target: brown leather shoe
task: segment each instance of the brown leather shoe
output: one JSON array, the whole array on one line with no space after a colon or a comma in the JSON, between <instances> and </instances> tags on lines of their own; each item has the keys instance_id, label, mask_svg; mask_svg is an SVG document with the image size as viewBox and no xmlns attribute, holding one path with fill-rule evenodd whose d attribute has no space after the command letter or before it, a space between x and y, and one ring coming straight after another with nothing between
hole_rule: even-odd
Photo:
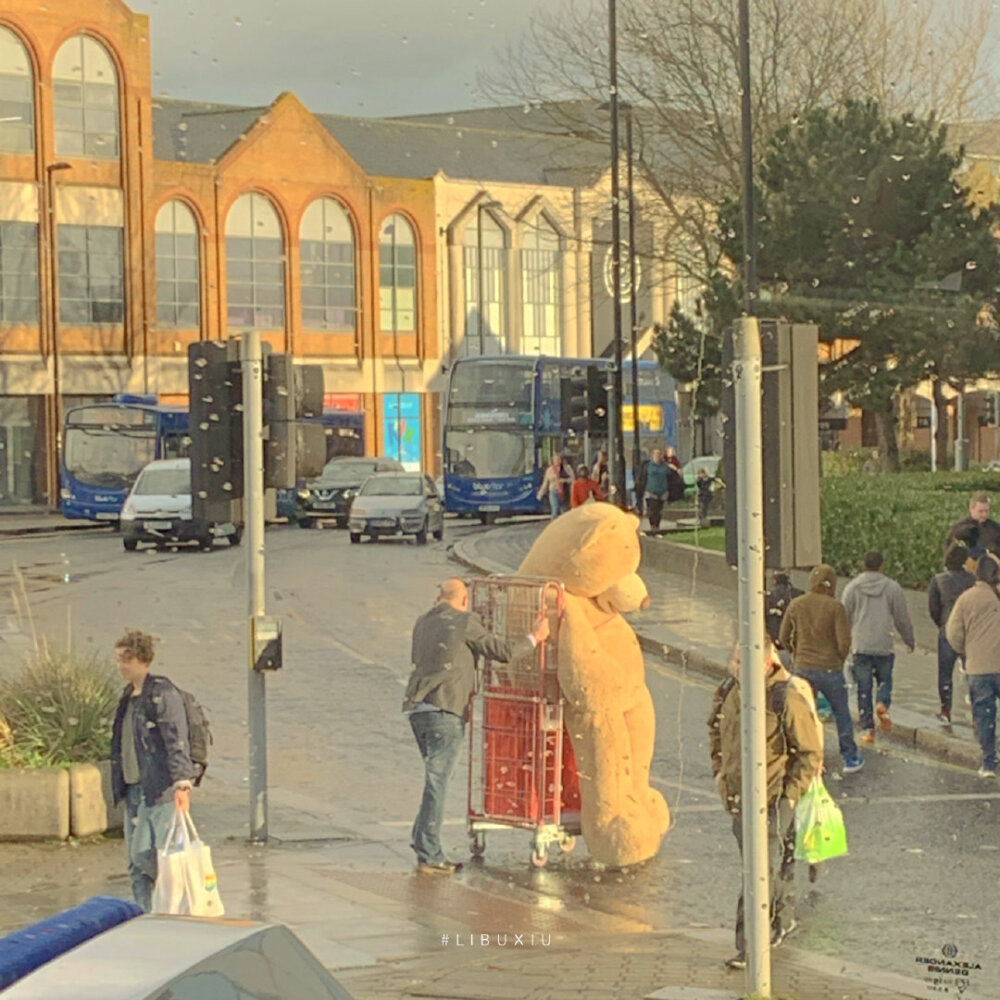
<instances>
[{"instance_id":1,"label":"brown leather shoe","mask_svg":"<svg viewBox=\"0 0 1000 1000\"><path fill-rule=\"evenodd\" d=\"M417 874L442 875L452 874L462 870L463 864L446 860L441 862L433 864L424 862L418 863L417 870Z\"/></svg>"}]
</instances>

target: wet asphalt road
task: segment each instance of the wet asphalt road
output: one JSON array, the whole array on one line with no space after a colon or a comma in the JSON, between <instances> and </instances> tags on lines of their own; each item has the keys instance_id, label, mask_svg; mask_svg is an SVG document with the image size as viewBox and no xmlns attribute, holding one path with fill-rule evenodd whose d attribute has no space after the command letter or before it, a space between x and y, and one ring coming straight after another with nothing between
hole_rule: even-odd
<instances>
[{"instance_id":1,"label":"wet asphalt road","mask_svg":"<svg viewBox=\"0 0 1000 1000\"><path fill-rule=\"evenodd\" d=\"M447 553L447 543L479 526L449 521L445 541L422 548L396 541L350 546L345 532L281 528L268 531L268 610L284 618L287 667L268 681L269 786L343 814L345 827L362 817L405 852L408 829L419 798L421 774L409 727L398 709L409 666L409 633L414 618L431 604L438 581L457 572ZM860 774L828 782L845 811L851 855L825 865L815 886L799 878L801 928L793 947L840 957L844 961L918 977L917 959L954 944L961 958L983 964L977 995L1000 997L1000 964L994 939L1000 915L996 891L1000 845L1000 787L960 770L889 747L878 747ZM7 669L31 632L23 607L19 624L10 595L15 562L24 575L36 629L54 639L106 650L125 627L144 627L161 637L156 667L196 693L212 718L215 741L209 784L228 807L209 819L214 837L241 836L242 812L236 805L246 785L245 591L242 549L125 554L117 537L102 533L0 542L0 669ZM485 859L459 876L473 887L512 883L536 894L541 909L565 899L652 929L731 926L740 866L729 820L717 800L709 769L706 725L713 684L696 675L684 677L650 659L646 669L658 714L653 778L671 806L675 824L656 859L630 872L601 872L588 863L584 846L536 871L528 862L529 836L520 831L489 833ZM464 855L465 773L464 756L451 790L446 842L456 857ZM828 728L828 771L838 769L834 730ZM19 887L30 887L30 864L24 864ZM281 834L281 812L272 807L272 827ZM37 882L59 881L49 865Z\"/></svg>"}]
</instances>

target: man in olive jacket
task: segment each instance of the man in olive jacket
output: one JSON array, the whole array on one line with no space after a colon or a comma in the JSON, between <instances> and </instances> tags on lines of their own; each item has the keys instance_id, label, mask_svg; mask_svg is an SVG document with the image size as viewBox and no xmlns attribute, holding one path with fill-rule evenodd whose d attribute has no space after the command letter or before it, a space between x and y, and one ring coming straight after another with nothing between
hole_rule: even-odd
<instances>
[{"instance_id":1,"label":"man in olive jacket","mask_svg":"<svg viewBox=\"0 0 1000 1000\"><path fill-rule=\"evenodd\" d=\"M796 926L794 915L794 884L795 804L821 770L823 761L823 734L809 685L785 670L769 637L765 642L766 732L766 766L768 809L768 842L771 932L773 945L779 944ZM742 853L742 798L740 650L736 647L730 667L733 676L722 683L715 693L709 723L712 769L724 806L733 818L733 830ZM732 968L745 967L744 902L741 891L737 911L735 935L737 954L725 963Z\"/></svg>"},{"instance_id":2,"label":"man in olive jacket","mask_svg":"<svg viewBox=\"0 0 1000 1000\"><path fill-rule=\"evenodd\" d=\"M508 663L549 637L548 621L540 615L530 634L514 644L488 632L479 617L468 610L469 599L466 585L459 579L448 579L441 586L436 605L416 621L412 636L412 671L404 696L403 711L409 714L410 723L425 766L425 782L421 805L412 829L411 844L417 856L419 874L451 874L462 866L445 858L440 841L447 788L461 748L471 697L475 689L477 656Z\"/></svg>"},{"instance_id":3,"label":"man in olive jacket","mask_svg":"<svg viewBox=\"0 0 1000 1000\"><path fill-rule=\"evenodd\" d=\"M822 693L830 704L836 722L844 773L853 773L863 768L864 758L859 754L854 735L847 689L843 674L844 662L850 651L851 635L849 620L843 604L834 597L836 578L834 568L822 563L810 573L809 592L790 601L780 632L780 645L792 653L794 672L809 682L815 693Z\"/></svg>"}]
</instances>

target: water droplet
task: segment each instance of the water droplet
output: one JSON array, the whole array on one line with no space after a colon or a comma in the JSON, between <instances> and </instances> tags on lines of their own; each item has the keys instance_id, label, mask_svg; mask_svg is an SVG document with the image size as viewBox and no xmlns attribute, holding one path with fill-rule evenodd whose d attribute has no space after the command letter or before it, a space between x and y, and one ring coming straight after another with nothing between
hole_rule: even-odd
<instances>
[{"instance_id":1,"label":"water droplet","mask_svg":"<svg viewBox=\"0 0 1000 1000\"><path fill-rule=\"evenodd\" d=\"M234 25L237 27L243 27L243 21L241 17L238 16L234 18Z\"/></svg>"}]
</instances>

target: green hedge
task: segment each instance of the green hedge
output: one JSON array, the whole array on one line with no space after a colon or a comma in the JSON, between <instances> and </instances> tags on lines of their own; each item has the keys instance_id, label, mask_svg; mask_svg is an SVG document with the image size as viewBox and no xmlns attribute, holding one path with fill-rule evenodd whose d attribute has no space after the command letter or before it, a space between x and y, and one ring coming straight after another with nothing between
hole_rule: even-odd
<instances>
[{"instance_id":1,"label":"green hedge","mask_svg":"<svg viewBox=\"0 0 1000 1000\"><path fill-rule=\"evenodd\" d=\"M872 476L858 475L832 475L822 480L822 546L824 561L834 566L839 575L853 575L866 551L876 549L884 553L886 573L907 587L922 589L942 566L944 538L950 525L967 514L969 496L976 490L987 490L1000 501L1000 473L979 470L963 473L945 473L913 472Z\"/></svg>"}]
</instances>

